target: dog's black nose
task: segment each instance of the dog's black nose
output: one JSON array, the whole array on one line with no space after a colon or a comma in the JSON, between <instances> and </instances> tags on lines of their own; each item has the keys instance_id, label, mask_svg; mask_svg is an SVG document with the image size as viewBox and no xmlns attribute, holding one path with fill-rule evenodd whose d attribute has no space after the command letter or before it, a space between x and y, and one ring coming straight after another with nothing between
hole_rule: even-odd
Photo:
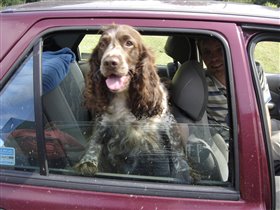
<instances>
[{"instance_id":1,"label":"dog's black nose","mask_svg":"<svg viewBox=\"0 0 280 210\"><path fill-rule=\"evenodd\" d=\"M104 66L110 68L117 68L120 62L119 58L115 56L113 57L109 57L104 60Z\"/></svg>"}]
</instances>

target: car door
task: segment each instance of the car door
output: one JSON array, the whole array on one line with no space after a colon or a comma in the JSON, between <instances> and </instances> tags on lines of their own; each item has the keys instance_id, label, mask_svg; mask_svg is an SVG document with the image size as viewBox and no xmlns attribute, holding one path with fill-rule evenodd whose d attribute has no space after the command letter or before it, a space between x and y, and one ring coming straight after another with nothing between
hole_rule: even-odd
<instances>
[{"instance_id":1,"label":"car door","mask_svg":"<svg viewBox=\"0 0 280 210\"><path fill-rule=\"evenodd\" d=\"M179 35L183 36L187 35L198 39L203 36L209 37L213 36L221 42L225 51L226 62L228 73L229 86L231 119L226 131L230 137L228 162L220 167L220 161L215 161L211 170L222 169L228 171L223 179L219 176L215 179L204 164L203 160L197 161L201 164L200 169L207 172L202 179L196 180L191 184L179 182L171 177L136 176L128 174L100 173L93 177L88 177L78 173L73 166L79 160L81 153L86 147L85 141L69 135L76 134L76 125L68 124L64 121L58 122L45 123L43 81L41 75L42 68L40 59L43 58L44 51L42 47L47 37L63 34L59 44L67 42L67 36L76 31L91 34L97 34L101 25L112 24L112 19L106 18L107 13L100 19L101 12L94 19L91 11L84 13L82 18L76 13L68 12L69 17L65 19L59 14L52 13L53 17L38 21L29 29L8 54L8 58L12 58L11 51L19 55L11 60L4 60L5 66L13 66L3 70L10 73L5 77L5 86L1 91L2 97L7 90L18 90L17 98L7 93L10 103L5 104L5 110L12 110L12 114L1 115L1 127L3 132L6 124L9 129L1 137L10 151L5 157L14 161L6 162L1 165L1 188L4 192L1 196L1 204L3 208L34 209L48 208L55 209L191 209L195 207L203 209L231 208L243 209L247 204L248 208L270 207L270 188L267 184L269 179L266 163L259 164L258 151L263 152L259 143L263 141L263 137L258 135L259 122L256 126L248 122L248 118L258 118L257 113L250 111L256 108L256 104L248 102L254 101L253 90L247 70L245 60L242 56L244 46L241 44L239 27L232 23L220 22L212 20L210 25L207 20L194 21L195 16L182 19L172 18L168 19L143 17L143 13L138 14L141 18L134 14L129 18L126 12L120 14L114 13L121 19L114 19L114 24L128 24L134 26L145 35ZM209 124L183 123L180 125L185 133L189 127L202 129ZM48 101L53 107L56 102L72 92L68 89L63 97L57 96ZM208 147L197 144L197 148L208 151L207 155L215 159L212 150ZM79 128L85 127L90 128L92 122L77 122ZM21 72L30 78L29 82L21 83L22 76L18 77ZM23 99L17 108L12 106L15 99ZM27 83L29 95L23 94ZM24 132L14 132L15 127L19 129L24 129ZM61 138L53 138L55 131ZM199 154L202 150L196 150L191 154ZM20 86L13 85L18 78ZM81 132L84 137L88 136L88 132ZM24 121L18 121L13 121L15 117ZM239 67L240 72L232 72ZM245 101L244 105L237 98ZM41 18L41 14L37 14L37 18ZM23 70L29 70L26 75ZM195 155L196 159L203 158ZM74 93L73 100L77 99ZM33 64L29 63L33 58ZM248 109L247 104L252 105ZM198 142L210 139L202 139Z\"/></svg>"},{"instance_id":2,"label":"car door","mask_svg":"<svg viewBox=\"0 0 280 210\"><path fill-rule=\"evenodd\" d=\"M257 62L261 65L266 77L271 97L267 105L269 110L271 125L271 134L270 141L267 141L268 145L268 154L270 154L272 158L271 164L274 169L272 173L275 177L276 201L276 209L280 208L280 176L280 157L279 153L280 137L280 122L279 118L280 114L280 64L280 48L279 29L273 28L268 29L265 27L260 27L260 30L256 30L255 35L251 40L248 51L250 52L251 61Z\"/></svg>"}]
</instances>

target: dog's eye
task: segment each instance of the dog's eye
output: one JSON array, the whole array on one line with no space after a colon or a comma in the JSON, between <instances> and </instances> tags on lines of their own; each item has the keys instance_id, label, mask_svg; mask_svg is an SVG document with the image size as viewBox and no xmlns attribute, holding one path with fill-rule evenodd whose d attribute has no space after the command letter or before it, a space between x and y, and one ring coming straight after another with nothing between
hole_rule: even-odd
<instances>
[{"instance_id":1,"label":"dog's eye","mask_svg":"<svg viewBox=\"0 0 280 210\"><path fill-rule=\"evenodd\" d=\"M128 40L125 42L125 46L130 47L134 46L133 45L133 42Z\"/></svg>"},{"instance_id":2,"label":"dog's eye","mask_svg":"<svg viewBox=\"0 0 280 210\"><path fill-rule=\"evenodd\" d=\"M106 43L103 41L102 40L99 44L100 49L101 48L105 48L106 47Z\"/></svg>"}]
</instances>

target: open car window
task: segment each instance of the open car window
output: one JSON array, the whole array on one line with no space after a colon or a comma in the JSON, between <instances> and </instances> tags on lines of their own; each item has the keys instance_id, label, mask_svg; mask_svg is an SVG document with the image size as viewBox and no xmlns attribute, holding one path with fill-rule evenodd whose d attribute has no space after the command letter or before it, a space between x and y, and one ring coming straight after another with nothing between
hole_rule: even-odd
<instances>
[{"instance_id":1,"label":"open car window","mask_svg":"<svg viewBox=\"0 0 280 210\"><path fill-rule=\"evenodd\" d=\"M130 155L121 155L122 145L115 146L113 141L95 158L102 156L106 158L110 157L110 151L119 154L115 158L113 163L108 164L94 174L88 175L77 170L77 165L85 154L94 135L99 132L100 127L96 127L99 115L95 113L95 109L89 110L84 103L84 91L87 84L86 77L91 70L88 61L91 52L98 42L100 35L90 34L85 33L77 51L63 46L57 49L60 44L56 39L56 33L52 33L52 38L55 42L56 49L42 49L42 75L43 93L42 97L45 150L49 173L85 177L100 177L109 179L133 180L155 182L161 182L181 184L194 184L212 186L231 186L234 167L229 153L232 139L231 134L231 124L230 113L223 118L224 123L220 125L214 117L210 119L207 115L208 94L207 79L207 70L203 68L198 51L194 50L203 35L191 34L188 38L187 34L153 35L143 35L146 45L154 51L157 62L158 73L163 84L170 94L170 109L176 120L172 125L167 122L160 122L159 125L163 127L156 131L160 142L158 151L150 152L137 151ZM20 169L38 169L38 153L36 130L34 123L34 105L30 101L34 100L32 83L33 75L33 68L29 66L30 55L18 69L12 79L1 92L1 101L9 97L11 102L5 103L12 111L1 117L1 137L5 147L14 149L14 164L1 164L1 167ZM104 137L100 135L96 145L97 149L108 138L122 138L123 133L127 139L131 131L136 126L141 132L141 137L136 141L143 141L142 146L154 133L154 128L143 124L124 122L120 125L112 123L102 126ZM180 149L184 152L177 155L176 151L171 151L167 137L171 127L171 132L177 129L182 140ZM15 98L10 95L16 81L22 81L22 75L27 76L30 81L26 87L17 90L17 94L30 102L16 103ZM183 175L173 169L175 158L184 159L187 165ZM177 53L170 49L177 40L188 48ZM13 128L7 132L8 122L14 118L22 120L21 124L13 124ZM226 50L222 42L217 39L223 50ZM22 111L26 116L21 116L18 111ZM46 43L50 36L42 40ZM30 97L26 95L27 87ZM226 61L228 56L223 54ZM125 165L118 165L119 161ZM165 46L169 41L169 47ZM25 108L28 104L31 107ZM66 40L67 34L64 34Z\"/></svg>"},{"instance_id":2,"label":"open car window","mask_svg":"<svg viewBox=\"0 0 280 210\"><path fill-rule=\"evenodd\" d=\"M279 143L280 121L280 114L279 110L280 104L279 105L280 97L280 85L279 81L280 81L279 50L280 41L279 37L277 33L264 33L256 36L251 42L249 46L250 50L251 61L253 64L253 71L256 81L256 93L260 101L259 105L264 121L264 127L268 132L270 141L266 141L270 144L266 147L268 147L268 152L271 156L273 161L271 164L275 171L274 172L276 176L279 175ZM276 183L276 189L278 186Z\"/></svg>"}]
</instances>

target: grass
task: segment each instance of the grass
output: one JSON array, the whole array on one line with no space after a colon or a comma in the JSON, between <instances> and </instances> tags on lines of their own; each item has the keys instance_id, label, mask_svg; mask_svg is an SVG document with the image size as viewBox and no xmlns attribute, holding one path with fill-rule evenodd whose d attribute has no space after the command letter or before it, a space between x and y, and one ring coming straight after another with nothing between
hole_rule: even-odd
<instances>
[{"instance_id":1,"label":"grass","mask_svg":"<svg viewBox=\"0 0 280 210\"><path fill-rule=\"evenodd\" d=\"M156 57L156 63L159 64L166 64L170 62L172 62L172 58L171 58L165 54L164 50L164 46L166 42L167 38L167 36L145 36L143 40L146 45L147 46L152 50ZM100 36L101 35L87 35L83 40L81 45L79 46L80 48L80 52L87 53L91 53L93 49L96 45Z\"/></svg>"},{"instance_id":2,"label":"grass","mask_svg":"<svg viewBox=\"0 0 280 210\"><path fill-rule=\"evenodd\" d=\"M156 63L158 64L162 64L166 65L166 64L171 62L174 60L166 54L164 48L166 42L168 37L166 36L145 36L143 39L144 43L152 50L156 57Z\"/></svg>"},{"instance_id":3,"label":"grass","mask_svg":"<svg viewBox=\"0 0 280 210\"><path fill-rule=\"evenodd\" d=\"M258 43L255 49L255 53L254 56L256 61L260 62L265 71L265 72L272 73L276 73L280 74L280 43L278 42L272 42L264 41L266 42L262 42Z\"/></svg>"},{"instance_id":4,"label":"grass","mask_svg":"<svg viewBox=\"0 0 280 210\"><path fill-rule=\"evenodd\" d=\"M269 42L261 42L257 44L254 56L257 61L260 62L264 69L268 73L280 73L280 42ZM172 58L166 55L164 51L164 46L167 40L167 36L145 36L143 39L146 45L152 49L156 57L156 64L161 64L165 65L170 62L172 62ZM97 43L100 35L87 35L82 42L80 46L80 52L91 53L93 48Z\"/></svg>"}]
</instances>

